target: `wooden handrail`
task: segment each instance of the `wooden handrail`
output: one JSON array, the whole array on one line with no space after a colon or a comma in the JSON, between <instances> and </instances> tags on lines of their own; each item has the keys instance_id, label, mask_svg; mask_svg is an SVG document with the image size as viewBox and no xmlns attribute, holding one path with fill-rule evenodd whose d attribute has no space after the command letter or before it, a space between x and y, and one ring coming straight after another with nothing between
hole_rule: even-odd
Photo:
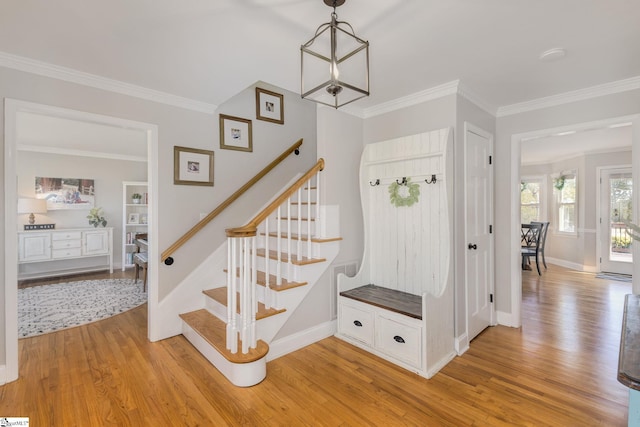
<instances>
[{"instance_id":1,"label":"wooden handrail","mask_svg":"<svg viewBox=\"0 0 640 427\"><path fill-rule=\"evenodd\" d=\"M172 254L189 240L232 203L237 199L275 167L293 152L297 154L299 147L303 144L303 139L301 138L268 165L250 180L230 196L216 208L205 217L197 223L188 231L161 254L161 261L171 265L174 261L167 262Z\"/></svg>"},{"instance_id":2,"label":"wooden handrail","mask_svg":"<svg viewBox=\"0 0 640 427\"><path fill-rule=\"evenodd\" d=\"M294 183L269 205L245 225L240 227L227 229L226 231L227 237L242 237L255 236L257 232L257 227L282 204L309 180L314 175L318 172L324 170L324 159L321 158L313 167Z\"/></svg>"}]
</instances>

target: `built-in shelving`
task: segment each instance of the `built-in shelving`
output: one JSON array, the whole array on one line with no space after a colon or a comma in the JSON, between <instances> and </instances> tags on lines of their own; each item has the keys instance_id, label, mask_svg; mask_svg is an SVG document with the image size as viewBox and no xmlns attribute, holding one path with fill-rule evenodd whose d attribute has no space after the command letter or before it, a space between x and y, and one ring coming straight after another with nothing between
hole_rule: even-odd
<instances>
[{"instance_id":1,"label":"built-in shelving","mask_svg":"<svg viewBox=\"0 0 640 427\"><path fill-rule=\"evenodd\" d=\"M122 270L133 266L133 253L137 250L134 242L136 234L141 233L146 233L148 226L148 206L149 198L147 182L125 181L123 184L123 201L122 234ZM134 193L143 196L139 199L133 199Z\"/></svg>"}]
</instances>

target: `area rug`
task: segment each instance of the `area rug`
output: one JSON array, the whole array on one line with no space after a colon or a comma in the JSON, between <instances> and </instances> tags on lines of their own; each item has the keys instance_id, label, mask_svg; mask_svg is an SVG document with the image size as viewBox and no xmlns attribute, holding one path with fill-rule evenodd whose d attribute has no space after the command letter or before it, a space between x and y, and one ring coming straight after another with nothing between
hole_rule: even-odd
<instances>
[{"instance_id":1,"label":"area rug","mask_svg":"<svg viewBox=\"0 0 640 427\"><path fill-rule=\"evenodd\" d=\"M632 282L632 275L614 273L604 272L603 272L596 275L596 278L626 282Z\"/></svg>"},{"instance_id":2,"label":"area rug","mask_svg":"<svg viewBox=\"0 0 640 427\"><path fill-rule=\"evenodd\" d=\"M71 282L30 287L18 290L18 327L19 339L56 331L89 323L104 319L137 307L147 301L147 293L142 291L143 286L141 280L137 284L131 279L108 279Z\"/></svg>"}]
</instances>

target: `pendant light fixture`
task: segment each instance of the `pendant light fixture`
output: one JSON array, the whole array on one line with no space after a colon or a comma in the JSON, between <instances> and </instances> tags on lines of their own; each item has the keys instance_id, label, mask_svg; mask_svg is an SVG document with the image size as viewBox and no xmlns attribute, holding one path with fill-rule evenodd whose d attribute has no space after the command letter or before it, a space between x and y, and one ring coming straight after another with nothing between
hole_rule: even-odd
<instances>
[{"instance_id":1,"label":"pendant light fixture","mask_svg":"<svg viewBox=\"0 0 640 427\"><path fill-rule=\"evenodd\" d=\"M353 29L349 23L337 19L336 8L344 4L346 0L323 0L326 5L333 8L331 15L331 21L323 24L318 27L313 38L301 46L301 97L335 108L338 108L369 95L369 42L357 37Z\"/></svg>"}]
</instances>

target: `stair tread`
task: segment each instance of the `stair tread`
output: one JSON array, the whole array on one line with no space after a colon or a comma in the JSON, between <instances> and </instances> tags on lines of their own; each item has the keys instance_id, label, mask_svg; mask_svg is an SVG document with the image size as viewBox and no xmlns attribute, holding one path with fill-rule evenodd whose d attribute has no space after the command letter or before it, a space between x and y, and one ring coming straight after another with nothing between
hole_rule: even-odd
<instances>
[{"instance_id":1,"label":"stair tread","mask_svg":"<svg viewBox=\"0 0 640 427\"><path fill-rule=\"evenodd\" d=\"M343 239L340 237L324 238L312 237L311 240L314 243L324 243L328 242L339 241ZM304 241L308 240L308 236L303 234L299 236L295 233L291 233L291 240L304 240ZM278 237L277 232L270 232L269 235L271 237ZM283 232L279 236L283 238L287 238L287 233ZM264 232L260 235L267 235Z\"/></svg>"},{"instance_id":2,"label":"stair tread","mask_svg":"<svg viewBox=\"0 0 640 427\"><path fill-rule=\"evenodd\" d=\"M303 217L299 218L297 217L291 217L291 218L283 216L278 219L285 221L287 220L296 221L300 220L301 221L309 221L309 218ZM315 218L311 218L310 221L315 221Z\"/></svg>"},{"instance_id":3,"label":"stair tread","mask_svg":"<svg viewBox=\"0 0 640 427\"><path fill-rule=\"evenodd\" d=\"M240 351L235 354L231 353L226 347L226 327L225 323L206 310L201 309L192 312L180 314L180 317L195 331L229 361L235 363L250 363L261 359L268 353L269 349L268 344L261 340L257 340L257 347L249 350L248 354L244 354ZM238 349L243 348L238 338Z\"/></svg>"},{"instance_id":4,"label":"stair tread","mask_svg":"<svg viewBox=\"0 0 640 427\"><path fill-rule=\"evenodd\" d=\"M300 260L292 259L291 263L295 265L304 265L322 262L326 261L326 258L310 258L302 256ZM278 260L278 253L274 250L269 250L269 258L274 260ZM289 260L287 253L281 253L281 262L288 262ZM256 251L257 256L265 257L265 250L262 248Z\"/></svg>"},{"instance_id":5,"label":"stair tread","mask_svg":"<svg viewBox=\"0 0 640 427\"><path fill-rule=\"evenodd\" d=\"M227 305L227 287L222 287L213 289L205 290L204 289L203 293L226 307ZM278 314L286 311L286 309L279 309L271 308L267 309L263 303L258 302L258 310L256 314L256 320L258 320ZM238 297L237 302L236 312L240 314L240 301Z\"/></svg>"}]
</instances>

